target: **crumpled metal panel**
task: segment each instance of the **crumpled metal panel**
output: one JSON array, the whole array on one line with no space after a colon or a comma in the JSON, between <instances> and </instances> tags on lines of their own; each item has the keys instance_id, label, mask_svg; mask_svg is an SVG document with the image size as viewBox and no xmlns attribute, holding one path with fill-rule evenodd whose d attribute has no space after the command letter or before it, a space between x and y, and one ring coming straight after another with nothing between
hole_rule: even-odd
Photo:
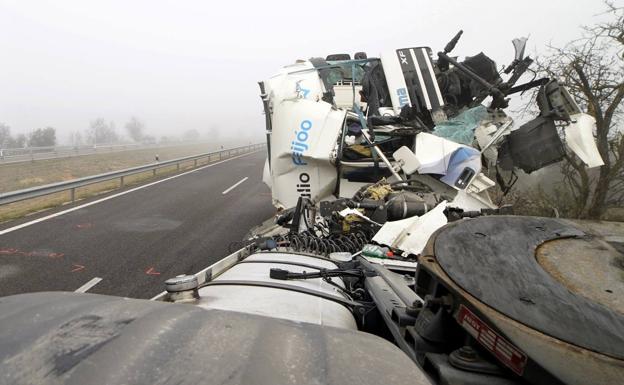
<instances>
[{"instance_id":1,"label":"crumpled metal panel","mask_svg":"<svg viewBox=\"0 0 624 385\"><path fill-rule=\"evenodd\" d=\"M345 111L332 109L332 105L324 102L316 102L304 99L299 99L292 101L284 101L274 106L273 121L273 132L271 138L271 158L272 192L273 204L277 207L288 208L295 207L300 196L317 202L330 196L335 189L337 181L337 173L331 159L339 137L345 117Z\"/></svg>"}]
</instances>

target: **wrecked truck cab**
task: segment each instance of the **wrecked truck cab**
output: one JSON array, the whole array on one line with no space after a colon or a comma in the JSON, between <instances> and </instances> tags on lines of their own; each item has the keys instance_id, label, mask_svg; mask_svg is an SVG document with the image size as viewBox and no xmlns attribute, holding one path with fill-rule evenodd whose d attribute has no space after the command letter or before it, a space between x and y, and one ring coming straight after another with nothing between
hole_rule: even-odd
<instances>
[{"instance_id":1,"label":"wrecked truck cab","mask_svg":"<svg viewBox=\"0 0 624 385\"><path fill-rule=\"evenodd\" d=\"M268 157L264 179L271 188L274 206L282 209L295 207L299 196L317 202L350 197L360 189L383 178L391 183L416 181L427 187L422 191L443 194L450 205L469 210L495 208L488 191L498 183L504 193L509 191L517 179L517 169L529 173L561 160L566 152L561 136L565 131L566 145L591 168L603 164L593 139L591 118L580 110L563 86L550 79L540 79L515 85L533 61L523 53L526 39L514 39L515 59L505 70L506 80L501 77L494 61L482 53L458 61L449 55L459 40L461 32L436 56L430 47L415 47L392 50L382 53L379 58L367 58L360 52L354 60L345 54L303 60L283 68L279 73L260 84L266 119ZM539 116L517 128L513 128L513 119L504 112L510 96L537 87Z\"/></svg>"},{"instance_id":2,"label":"wrecked truck cab","mask_svg":"<svg viewBox=\"0 0 624 385\"><path fill-rule=\"evenodd\" d=\"M311 198L318 201L331 195L335 187L337 177L335 168L332 162L332 155L344 121L345 111L332 108L329 103L306 100L300 101L284 101L274 106L274 116L270 158L273 198L274 202L284 207L293 207L299 197Z\"/></svg>"}]
</instances>

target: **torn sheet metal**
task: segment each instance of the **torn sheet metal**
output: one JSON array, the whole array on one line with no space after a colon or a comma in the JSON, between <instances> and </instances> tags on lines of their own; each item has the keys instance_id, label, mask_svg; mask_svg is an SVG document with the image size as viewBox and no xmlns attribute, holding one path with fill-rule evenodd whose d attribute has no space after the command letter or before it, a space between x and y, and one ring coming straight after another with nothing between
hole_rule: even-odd
<instances>
[{"instance_id":1,"label":"torn sheet metal","mask_svg":"<svg viewBox=\"0 0 624 385\"><path fill-rule=\"evenodd\" d=\"M513 121L510 117L499 119L500 126L498 126L492 122L482 123L475 131L475 138L483 156L484 156L489 168L494 168L497 162L498 156L498 148L497 143L501 141L504 137L510 133L512 127Z\"/></svg>"},{"instance_id":2,"label":"torn sheet metal","mask_svg":"<svg viewBox=\"0 0 624 385\"><path fill-rule=\"evenodd\" d=\"M271 137L271 167L273 204L279 207L288 208L296 206L299 197L307 198L317 202L330 196L335 188L337 177L335 166L330 161L331 154L335 147L345 118L346 110L334 110L330 104L323 102L316 102L304 99L285 100L274 106L273 119L273 133Z\"/></svg>"},{"instance_id":3,"label":"torn sheet metal","mask_svg":"<svg viewBox=\"0 0 624 385\"><path fill-rule=\"evenodd\" d=\"M468 187L467 191L471 193L480 193L486 190L495 186L495 182L487 177L483 173L479 173L476 177L474 177L471 183Z\"/></svg>"},{"instance_id":4,"label":"torn sheet metal","mask_svg":"<svg viewBox=\"0 0 624 385\"><path fill-rule=\"evenodd\" d=\"M458 144L452 141L427 133L419 133L416 138L416 150L415 154L419 163L418 172L421 174L434 174L443 175L441 181L458 189L464 189L469 184L471 179L480 172L481 166L481 153L474 148Z\"/></svg>"},{"instance_id":5,"label":"torn sheet metal","mask_svg":"<svg viewBox=\"0 0 624 385\"><path fill-rule=\"evenodd\" d=\"M279 73L273 76L268 80L265 83L269 97L273 106L278 104L285 100L305 99L315 101L321 100L324 91L324 88L318 73L310 61L302 61L282 68Z\"/></svg>"},{"instance_id":6,"label":"torn sheet metal","mask_svg":"<svg viewBox=\"0 0 624 385\"><path fill-rule=\"evenodd\" d=\"M447 202L443 201L433 209L427 213L419 217L413 217L397 221L390 221L386 222L373 238L372 240L380 244L404 251L405 252L417 255L421 253L432 234L438 229L448 223L447 218L444 212L447 206Z\"/></svg>"},{"instance_id":7,"label":"torn sheet metal","mask_svg":"<svg viewBox=\"0 0 624 385\"><path fill-rule=\"evenodd\" d=\"M595 125L595 119L590 115L583 113L570 116L572 121L565 129L565 141L569 148L590 168L597 167L605 164L598 150L594 139L593 132Z\"/></svg>"},{"instance_id":8,"label":"torn sheet metal","mask_svg":"<svg viewBox=\"0 0 624 385\"><path fill-rule=\"evenodd\" d=\"M449 162L445 176L440 179L442 182L459 189L465 189L470 183L474 177L481 169L481 154L477 149L462 147L453 152L452 156L450 157Z\"/></svg>"},{"instance_id":9,"label":"torn sheet metal","mask_svg":"<svg viewBox=\"0 0 624 385\"><path fill-rule=\"evenodd\" d=\"M462 145L428 133L421 133L416 136L416 149L415 154L419 163L418 172L421 174L434 174L445 175L451 157L454 151L462 147Z\"/></svg>"},{"instance_id":10,"label":"torn sheet metal","mask_svg":"<svg viewBox=\"0 0 624 385\"><path fill-rule=\"evenodd\" d=\"M494 209L498 207L493 203L486 190L481 191L477 193L473 191L459 190L453 200L447 205L450 207L458 208L462 209L466 211L478 211L485 208ZM470 186L468 190L471 190Z\"/></svg>"}]
</instances>

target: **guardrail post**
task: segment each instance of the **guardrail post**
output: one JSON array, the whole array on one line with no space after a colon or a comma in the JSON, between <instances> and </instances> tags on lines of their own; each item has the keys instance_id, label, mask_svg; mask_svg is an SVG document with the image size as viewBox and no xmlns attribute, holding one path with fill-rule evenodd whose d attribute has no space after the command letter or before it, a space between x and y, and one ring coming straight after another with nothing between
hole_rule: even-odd
<instances>
[{"instance_id":1,"label":"guardrail post","mask_svg":"<svg viewBox=\"0 0 624 385\"><path fill-rule=\"evenodd\" d=\"M197 167L197 159L195 159L194 162L194 167Z\"/></svg>"},{"instance_id":2,"label":"guardrail post","mask_svg":"<svg viewBox=\"0 0 624 385\"><path fill-rule=\"evenodd\" d=\"M177 171L181 170L180 169L180 163L177 163L176 166Z\"/></svg>"},{"instance_id":3,"label":"guardrail post","mask_svg":"<svg viewBox=\"0 0 624 385\"><path fill-rule=\"evenodd\" d=\"M71 202L74 203L75 203L75 190L76 190L75 188L71 188L70 192L71 198Z\"/></svg>"},{"instance_id":4,"label":"guardrail post","mask_svg":"<svg viewBox=\"0 0 624 385\"><path fill-rule=\"evenodd\" d=\"M156 176L156 169L153 169L153 176Z\"/></svg>"},{"instance_id":5,"label":"guardrail post","mask_svg":"<svg viewBox=\"0 0 624 385\"><path fill-rule=\"evenodd\" d=\"M121 176L120 179L120 188L123 188L124 186L124 176Z\"/></svg>"}]
</instances>

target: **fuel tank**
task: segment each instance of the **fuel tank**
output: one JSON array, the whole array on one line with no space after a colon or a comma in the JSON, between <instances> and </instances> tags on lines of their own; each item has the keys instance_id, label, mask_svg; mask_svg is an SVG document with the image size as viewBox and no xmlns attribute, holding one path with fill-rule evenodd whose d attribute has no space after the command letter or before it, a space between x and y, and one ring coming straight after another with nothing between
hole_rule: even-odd
<instances>
[{"instance_id":1,"label":"fuel tank","mask_svg":"<svg viewBox=\"0 0 624 385\"><path fill-rule=\"evenodd\" d=\"M282 319L336 327L347 329L357 330L355 319L346 304L348 299L338 288L345 286L340 278L333 278L335 286L319 278L315 279L282 281L269 278L270 268L284 269L293 272L315 272L321 269L334 269L339 268L333 261L317 256L286 252L263 252L250 255L236 264L200 289L198 306L207 309L219 309L267 316Z\"/></svg>"}]
</instances>

